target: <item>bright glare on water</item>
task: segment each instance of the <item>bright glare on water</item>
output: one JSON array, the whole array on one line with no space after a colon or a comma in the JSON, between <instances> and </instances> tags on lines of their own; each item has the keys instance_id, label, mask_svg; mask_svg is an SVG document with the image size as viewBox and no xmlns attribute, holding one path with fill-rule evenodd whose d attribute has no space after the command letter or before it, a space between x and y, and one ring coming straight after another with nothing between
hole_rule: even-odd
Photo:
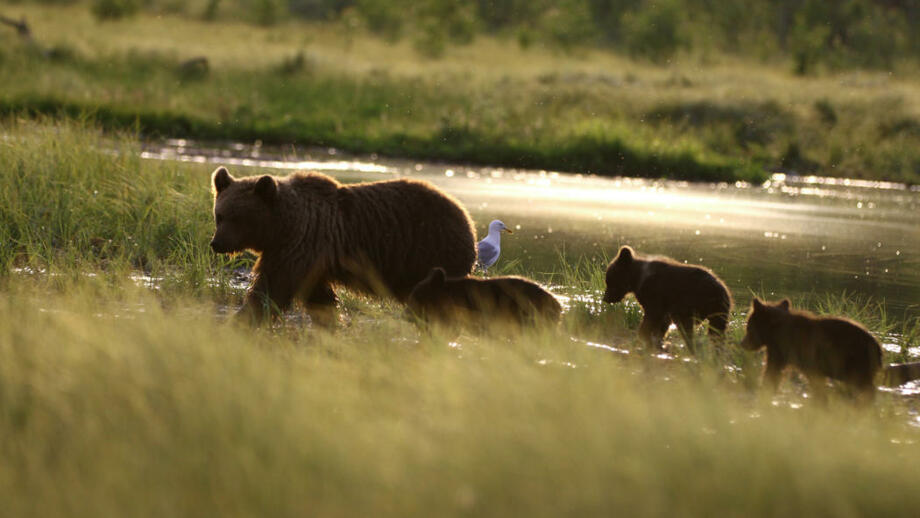
<instances>
[{"instance_id":1,"label":"bright glare on water","mask_svg":"<svg viewBox=\"0 0 920 518\"><path fill-rule=\"evenodd\" d=\"M502 219L515 233L503 236L501 261L519 260L524 271L558 272L561 251L570 259L589 257L602 269L621 245L629 244L641 253L666 255L679 260L708 266L726 281L740 304L747 304L752 293L774 298L815 293L867 295L885 301L892 318L920 312L914 306L920 299L920 191L897 184L776 175L762 187L743 184L701 184L488 168L474 168L378 158L346 159L332 149L287 159L280 149L271 154L260 147L234 145L218 149L203 149L182 140L146 150L144 157L227 165L240 175L257 174L261 169L279 175L295 169L317 169L347 182L405 176L427 179L460 199L470 211L481 235L491 219Z\"/></svg>"}]
</instances>

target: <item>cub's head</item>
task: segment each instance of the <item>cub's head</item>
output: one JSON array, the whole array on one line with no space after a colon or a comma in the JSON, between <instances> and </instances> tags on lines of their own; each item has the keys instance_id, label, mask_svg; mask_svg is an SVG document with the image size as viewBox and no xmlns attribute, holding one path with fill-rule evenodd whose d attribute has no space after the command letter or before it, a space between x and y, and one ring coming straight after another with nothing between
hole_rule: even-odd
<instances>
[{"instance_id":1,"label":"cub's head","mask_svg":"<svg viewBox=\"0 0 920 518\"><path fill-rule=\"evenodd\" d=\"M212 184L214 196L214 214L216 229L209 246L217 253L232 253L249 249L260 252L266 248L269 231L273 226L272 215L278 192L278 183L272 176L250 177L235 179L225 167L218 167L212 175Z\"/></svg>"},{"instance_id":2,"label":"cub's head","mask_svg":"<svg viewBox=\"0 0 920 518\"><path fill-rule=\"evenodd\" d=\"M759 300L756 296L752 302L746 325L746 333L741 343L741 347L747 350L755 351L767 345L767 338L778 325L777 320L782 318L782 316L789 313L790 307L790 299L785 299L773 304Z\"/></svg>"},{"instance_id":3,"label":"cub's head","mask_svg":"<svg viewBox=\"0 0 920 518\"><path fill-rule=\"evenodd\" d=\"M629 279L630 268L635 258L635 253L631 247L627 246L622 246L615 259L611 261L606 270L606 288L602 301L609 303L617 303L621 301L630 290L630 277Z\"/></svg>"},{"instance_id":4,"label":"cub's head","mask_svg":"<svg viewBox=\"0 0 920 518\"><path fill-rule=\"evenodd\" d=\"M407 300L407 308L410 315L415 318L424 320L428 318L430 313L436 310L442 298L442 294L444 290L446 281L446 273L444 269L440 267L435 267L430 272L426 278L421 281L414 287Z\"/></svg>"}]
</instances>

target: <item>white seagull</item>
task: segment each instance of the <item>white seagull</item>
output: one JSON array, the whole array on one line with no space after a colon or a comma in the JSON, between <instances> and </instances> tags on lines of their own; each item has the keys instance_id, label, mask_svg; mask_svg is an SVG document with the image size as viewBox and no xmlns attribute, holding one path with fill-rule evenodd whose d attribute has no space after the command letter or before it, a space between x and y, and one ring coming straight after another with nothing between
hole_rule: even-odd
<instances>
[{"instance_id":1,"label":"white seagull","mask_svg":"<svg viewBox=\"0 0 920 518\"><path fill-rule=\"evenodd\" d=\"M497 262L500 254L500 244L501 232L513 233L512 230L508 229L502 221L498 220L494 220L490 223L488 235L477 244L478 254L478 264L481 269L485 270Z\"/></svg>"}]
</instances>

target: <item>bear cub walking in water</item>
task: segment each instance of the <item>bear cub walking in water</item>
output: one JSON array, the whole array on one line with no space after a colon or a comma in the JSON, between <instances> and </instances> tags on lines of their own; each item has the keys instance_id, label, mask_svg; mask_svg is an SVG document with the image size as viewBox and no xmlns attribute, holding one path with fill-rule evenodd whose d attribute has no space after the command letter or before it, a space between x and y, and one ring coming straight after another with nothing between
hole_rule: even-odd
<instances>
[{"instance_id":1,"label":"bear cub walking in water","mask_svg":"<svg viewBox=\"0 0 920 518\"><path fill-rule=\"evenodd\" d=\"M462 327L479 329L495 325L505 325L518 329L543 323L557 323L560 319L561 305L553 295L536 283L528 279L514 276L495 277L484 279L466 276L457 278L448 278L444 268L431 269L431 273L412 290L407 303L409 312L423 325L434 323L451 327Z\"/></svg>"},{"instance_id":2,"label":"bear cub walking in water","mask_svg":"<svg viewBox=\"0 0 920 518\"><path fill-rule=\"evenodd\" d=\"M267 316L286 309L296 300L301 300L314 320L327 325L333 323L336 297L332 286L341 285L378 295L390 295L403 302L412 289L435 266L441 266L451 275L465 275L471 272L476 256L475 231L467 211L452 197L427 182L403 179L345 185L328 176L317 173L298 173L282 178L266 175L258 177L235 178L222 166L212 174L216 230L210 246L217 253L232 253L249 249L259 254L252 285L240 313L259 323Z\"/></svg>"},{"instance_id":3,"label":"bear cub walking in water","mask_svg":"<svg viewBox=\"0 0 920 518\"><path fill-rule=\"evenodd\" d=\"M755 351L766 346L767 354L764 381L772 386L774 392L778 387L783 370L788 366L797 367L807 378L814 393L822 395L826 377L844 382L870 398L875 391L875 376L882 365L882 351L878 342L865 327L849 319L830 316L818 316L806 311L791 309L788 298L773 304L754 298L748 318L746 332L741 344L744 349Z\"/></svg>"},{"instance_id":4,"label":"bear cub walking in water","mask_svg":"<svg viewBox=\"0 0 920 518\"><path fill-rule=\"evenodd\" d=\"M732 306L732 298L725 284L709 270L701 266L682 264L668 258L643 258L638 256L630 246L623 246L616 257L608 266L606 273L606 289L602 301L609 303L618 303L629 293L634 293L645 314L639 328L639 336L647 346L661 349L663 340L671 323L676 324L690 352L694 354L693 330L698 321L708 320L710 337L714 339L723 338Z\"/></svg>"}]
</instances>

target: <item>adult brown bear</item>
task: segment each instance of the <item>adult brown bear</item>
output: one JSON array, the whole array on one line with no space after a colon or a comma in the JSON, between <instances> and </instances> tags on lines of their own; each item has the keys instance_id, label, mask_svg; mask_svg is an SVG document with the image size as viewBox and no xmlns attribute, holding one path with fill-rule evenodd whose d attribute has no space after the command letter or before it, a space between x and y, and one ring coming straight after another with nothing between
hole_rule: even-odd
<instances>
[{"instance_id":1,"label":"adult brown bear","mask_svg":"<svg viewBox=\"0 0 920 518\"><path fill-rule=\"evenodd\" d=\"M257 322L288 308L295 299L303 303L313 319L325 324L333 323L336 297L332 286L341 285L377 295L386 295L404 301L414 286L435 267L441 267L452 276L469 275L476 258L474 227L467 211L452 197L425 181L401 179L345 185L328 176L317 173L296 173L286 177L263 176L235 178L222 166L212 173L216 230L210 246L217 253L231 253L249 249L260 256L253 269L254 279L240 313Z\"/></svg>"}]
</instances>

